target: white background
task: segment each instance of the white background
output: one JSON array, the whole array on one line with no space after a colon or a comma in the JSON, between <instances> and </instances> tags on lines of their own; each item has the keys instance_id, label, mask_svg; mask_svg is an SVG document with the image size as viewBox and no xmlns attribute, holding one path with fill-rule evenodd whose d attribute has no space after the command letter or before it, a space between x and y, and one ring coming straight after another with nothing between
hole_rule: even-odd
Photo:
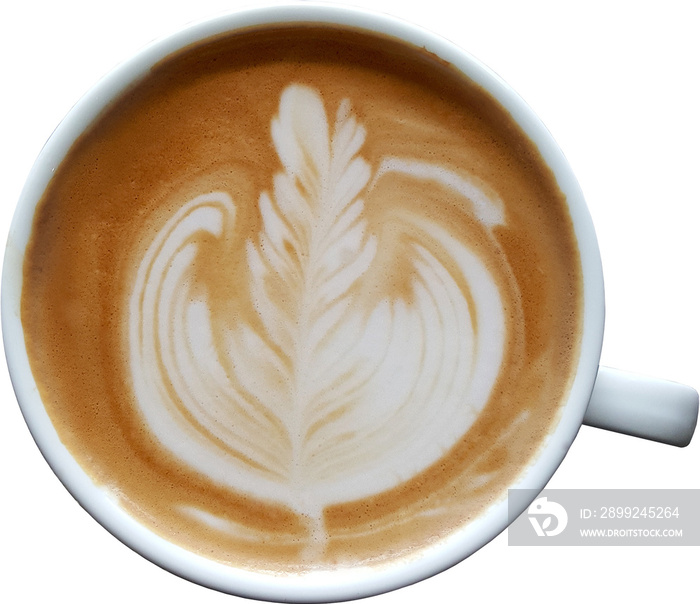
<instances>
[{"instance_id":1,"label":"white background","mask_svg":"<svg viewBox=\"0 0 700 604\"><path fill-rule=\"evenodd\" d=\"M395 14L434 31L464 47L510 83L536 111L562 147L581 183L597 229L606 278L607 322L602 364L664 377L700 388L700 323L698 312L700 121L700 37L693 2L502 0L357 0L353 3ZM63 115L100 76L148 42L190 22L239 6L241 2L210 0L183 3L155 0L122 0L115 2L26 0L4 7L0 40L0 164L1 168L0 239L5 240L13 209L34 158ZM3 555L0 601L31 603L61 596L75 602L187 602L232 604L245 601L195 586L152 565L111 537L76 504L42 459L22 419L4 365L0 369L1 550ZM462 564L416 586L367 600L381 604L435 601L448 604L467 601L616 602L697 601L699 547L511 547L504 533ZM555 488L700 488L700 435L688 448L680 449L584 427L549 486Z\"/></svg>"}]
</instances>

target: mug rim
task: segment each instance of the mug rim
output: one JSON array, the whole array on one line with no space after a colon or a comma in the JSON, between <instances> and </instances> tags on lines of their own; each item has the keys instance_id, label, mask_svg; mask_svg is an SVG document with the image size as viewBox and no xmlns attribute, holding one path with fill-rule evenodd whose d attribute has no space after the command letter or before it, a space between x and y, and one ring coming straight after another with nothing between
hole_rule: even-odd
<instances>
[{"instance_id":1,"label":"mug rim","mask_svg":"<svg viewBox=\"0 0 700 604\"><path fill-rule=\"evenodd\" d=\"M2 329L6 357L17 399L34 440L55 474L86 511L119 540L158 566L189 580L223 592L256 599L294 601L342 601L380 594L423 580L462 561L501 533L510 524L507 499L495 503L476 519L412 559L383 567L313 572L309 574L275 576L235 568L199 556L152 533L128 514L110 495L94 483L61 442L42 403L29 366L20 317L23 257L31 234L34 212L54 172L76 139L111 101L132 83L139 80L155 64L184 47L230 31L251 27L295 23L334 24L396 37L406 43L421 46L451 64L490 93L509 112L539 150L566 197L580 254L583 283L583 320L579 359L573 383L559 418L531 464L510 488L542 490L561 463L581 426L596 377L602 343L604 320L604 292L600 255L592 221L574 173L550 133L521 97L501 78L465 50L433 32L394 16L357 7L317 2L269 4L235 10L191 24L146 46L101 79L74 105L45 144L27 178L10 227L2 274Z\"/></svg>"}]
</instances>

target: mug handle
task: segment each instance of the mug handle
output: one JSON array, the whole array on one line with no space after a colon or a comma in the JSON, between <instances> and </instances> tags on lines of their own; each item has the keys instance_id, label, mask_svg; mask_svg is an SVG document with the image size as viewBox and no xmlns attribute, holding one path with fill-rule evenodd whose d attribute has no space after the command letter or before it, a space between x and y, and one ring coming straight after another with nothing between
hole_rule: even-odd
<instances>
[{"instance_id":1,"label":"mug handle","mask_svg":"<svg viewBox=\"0 0 700 604\"><path fill-rule=\"evenodd\" d=\"M602 366L599 369L591 398L583 420L584 425L596 427L663 443L683 447L689 444L698 421L698 392L692 388L675 382L646 377Z\"/></svg>"}]
</instances>

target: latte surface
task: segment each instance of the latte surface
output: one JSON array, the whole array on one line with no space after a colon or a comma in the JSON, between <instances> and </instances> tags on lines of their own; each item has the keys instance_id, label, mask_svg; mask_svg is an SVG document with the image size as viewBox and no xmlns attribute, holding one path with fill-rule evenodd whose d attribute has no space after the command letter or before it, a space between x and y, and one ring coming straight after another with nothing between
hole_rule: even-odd
<instances>
[{"instance_id":1,"label":"latte surface","mask_svg":"<svg viewBox=\"0 0 700 604\"><path fill-rule=\"evenodd\" d=\"M489 95L432 55L395 40L342 28L298 26L240 32L195 45L164 60L106 109L66 155L38 208L23 271L22 318L33 372L58 435L90 476L144 525L184 547L226 563L267 572L393 562L447 536L503 497L508 485L529 464L556 421L578 361L582 288L578 252L564 196L533 145Z\"/></svg>"}]
</instances>

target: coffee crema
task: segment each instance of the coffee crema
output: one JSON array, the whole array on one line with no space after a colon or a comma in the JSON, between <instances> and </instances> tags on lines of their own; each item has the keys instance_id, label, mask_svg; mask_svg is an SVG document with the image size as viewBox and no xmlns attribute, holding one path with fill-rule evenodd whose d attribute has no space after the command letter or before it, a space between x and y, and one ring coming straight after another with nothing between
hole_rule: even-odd
<instances>
[{"instance_id":1,"label":"coffee crema","mask_svg":"<svg viewBox=\"0 0 700 604\"><path fill-rule=\"evenodd\" d=\"M544 161L510 116L488 94L431 54L390 38L341 27L298 25L252 29L198 43L169 57L112 103L72 146L38 206L24 268L22 316L30 362L45 405L59 436L87 473L141 523L180 546L225 563L266 572L394 562L444 538L505 497L507 486L528 466L554 424L575 372L582 321L582 282L576 242L565 199Z\"/></svg>"}]
</instances>

